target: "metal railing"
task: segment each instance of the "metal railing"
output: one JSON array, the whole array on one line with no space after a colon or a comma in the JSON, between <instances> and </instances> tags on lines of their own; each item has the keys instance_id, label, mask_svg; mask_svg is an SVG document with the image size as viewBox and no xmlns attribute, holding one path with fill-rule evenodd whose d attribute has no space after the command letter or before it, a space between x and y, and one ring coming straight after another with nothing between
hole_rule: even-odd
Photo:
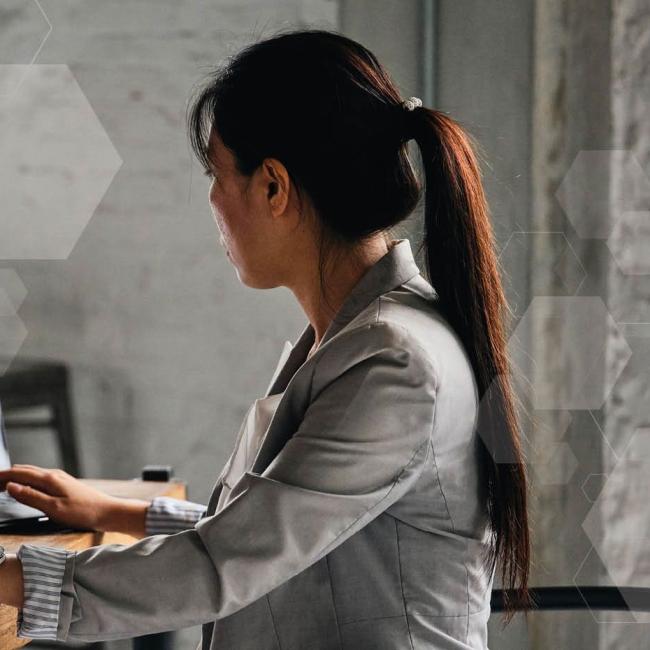
<instances>
[{"instance_id":1,"label":"metal railing","mask_svg":"<svg viewBox=\"0 0 650 650\"><path fill-rule=\"evenodd\" d=\"M531 597L535 604L527 609L531 611L544 610L605 610L650 612L650 588L636 587L578 586L551 586L549 587L534 587L529 589ZM493 612L503 611L504 595L504 590L493 589L491 599L491 608Z\"/></svg>"}]
</instances>

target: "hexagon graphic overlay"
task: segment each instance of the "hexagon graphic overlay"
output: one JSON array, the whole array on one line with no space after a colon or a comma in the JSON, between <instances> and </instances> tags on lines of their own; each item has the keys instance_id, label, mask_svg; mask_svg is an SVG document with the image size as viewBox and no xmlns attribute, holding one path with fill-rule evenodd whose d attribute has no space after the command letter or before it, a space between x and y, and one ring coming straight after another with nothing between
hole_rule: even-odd
<instances>
[{"instance_id":1,"label":"hexagon graphic overlay","mask_svg":"<svg viewBox=\"0 0 650 650\"><path fill-rule=\"evenodd\" d=\"M556 198L580 237L606 239L610 237L614 223L626 212L650 209L648 205L638 206L639 197L650 197L650 181L636 157L629 150L580 150L576 156L566 173L556 192ZM615 173L619 188L615 208L619 213L612 214L609 179Z\"/></svg>"},{"instance_id":2,"label":"hexagon graphic overlay","mask_svg":"<svg viewBox=\"0 0 650 650\"><path fill-rule=\"evenodd\" d=\"M52 25L38 0L3 0L0 10L0 102L17 92L41 50L52 30Z\"/></svg>"},{"instance_id":3,"label":"hexagon graphic overlay","mask_svg":"<svg viewBox=\"0 0 650 650\"><path fill-rule=\"evenodd\" d=\"M650 427L640 427L636 431L608 477L584 520L582 526L607 573L612 585L618 587L624 601L632 608L639 596L633 593L633 587L647 587L647 561L650 542L650 528L647 515L648 494L650 494ZM593 613L595 620L646 623L650 623L650 612L634 612ZM580 577L580 568L574 578L574 583L578 584Z\"/></svg>"},{"instance_id":4,"label":"hexagon graphic overlay","mask_svg":"<svg viewBox=\"0 0 650 650\"><path fill-rule=\"evenodd\" d=\"M549 346L540 346L533 344L525 351L531 362L526 370L522 370L523 379L534 388L531 397L534 409L596 410L601 408L632 353L630 346L622 338L625 349L616 373L607 372L606 358L607 350L606 342L612 333L620 329L599 296L536 296L515 329L508 344L511 355L519 348L525 348L526 332L539 332L536 336L545 336L551 339L554 352L552 362L548 361ZM557 375L560 371L571 377L569 382L562 381L562 390L557 390L558 382ZM535 358L542 353L545 358Z\"/></svg>"},{"instance_id":5,"label":"hexagon graphic overlay","mask_svg":"<svg viewBox=\"0 0 650 650\"><path fill-rule=\"evenodd\" d=\"M4 290L11 301L15 310L19 309L27 295L27 290L22 280L15 270L11 268L0 268L0 288Z\"/></svg>"},{"instance_id":6,"label":"hexagon graphic overlay","mask_svg":"<svg viewBox=\"0 0 650 650\"><path fill-rule=\"evenodd\" d=\"M27 334L26 328L17 313L14 305L4 289L0 286L0 375L4 374L10 365L13 359L18 352Z\"/></svg>"},{"instance_id":7,"label":"hexagon graphic overlay","mask_svg":"<svg viewBox=\"0 0 650 650\"><path fill-rule=\"evenodd\" d=\"M623 211L618 217L611 236L605 241L617 265L625 275L645 275L650 274L650 256L648 252L650 248L650 210Z\"/></svg>"},{"instance_id":8,"label":"hexagon graphic overlay","mask_svg":"<svg viewBox=\"0 0 650 650\"><path fill-rule=\"evenodd\" d=\"M0 105L0 143L3 153L0 163L0 193L3 198L3 209L0 213L0 259L64 259L68 257L120 167L122 160L67 65L35 65L18 92Z\"/></svg>"}]
</instances>

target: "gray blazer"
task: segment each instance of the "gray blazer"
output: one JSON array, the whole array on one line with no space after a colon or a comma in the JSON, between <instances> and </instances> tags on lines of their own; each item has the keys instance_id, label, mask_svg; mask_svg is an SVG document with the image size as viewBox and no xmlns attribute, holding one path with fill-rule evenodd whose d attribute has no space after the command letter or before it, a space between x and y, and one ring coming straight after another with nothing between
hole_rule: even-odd
<instances>
[{"instance_id":1,"label":"gray blazer","mask_svg":"<svg viewBox=\"0 0 650 650\"><path fill-rule=\"evenodd\" d=\"M222 468L204 516L194 527L174 534L149 536L130 545L96 547L72 554L66 563L57 638L72 641L115 639L202 624L201 650L392 650L486 648L492 579L482 562L490 537L478 478L476 421L477 391L470 363L459 340L436 307L436 293L418 271L408 239L400 239L358 282L330 325L313 357L305 359L315 337L309 323L277 370L266 396L278 394L277 406L249 468L231 485L227 505L214 514L229 466Z\"/></svg>"}]
</instances>

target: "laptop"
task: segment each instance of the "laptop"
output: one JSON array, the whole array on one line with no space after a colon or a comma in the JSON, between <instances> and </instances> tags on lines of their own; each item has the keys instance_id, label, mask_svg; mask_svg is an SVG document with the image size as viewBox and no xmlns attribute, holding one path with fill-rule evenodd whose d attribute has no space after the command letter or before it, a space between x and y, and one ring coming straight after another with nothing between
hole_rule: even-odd
<instances>
[{"instance_id":1,"label":"laptop","mask_svg":"<svg viewBox=\"0 0 650 650\"><path fill-rule=\"evenodd\" d=\"M44 533L52 531L59 531L68 529L51 521L47 515L42 511L24 504L16 500L6 491L0 491L0 533ZM0 406L0 469L10 469L12 464L9 453L5 431L1 403Z\"/></svg>"}]
</instances>

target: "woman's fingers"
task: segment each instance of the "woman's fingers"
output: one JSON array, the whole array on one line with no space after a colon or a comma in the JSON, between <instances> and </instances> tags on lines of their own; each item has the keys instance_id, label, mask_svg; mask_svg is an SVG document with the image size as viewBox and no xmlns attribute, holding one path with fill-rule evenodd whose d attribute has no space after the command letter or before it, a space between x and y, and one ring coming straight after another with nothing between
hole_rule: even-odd
<instances>
[{"instance_id":1,"label":"woman's fingers","mask_svg":"<svg viewBox=\"0 0 650 650\"><path fill-rule=\"evenodd\" d=\"M29 464L22 464L14 463L11 468L25 468L34 470L38 472L51 473L61 475L71 476L66 472L59 468L46 468Z\"/></svg>"},{"instance_id":2,"label":"woman's fingers","mask_svg":"<svg viewBox=\"0 0 650 650\"><path fill-rule=\"evenodd\" d=\"M12 468L4 470L0 470L0 482L5 483L9 481L13 481L25 483L42 483L45 479L45 471L40 468L29 468L13 466Z\"/></svg>"},{"instance_id":3,"label":"woman's fingers","mask_svg":"<svg viewBox=\"0 0 650 650\"><path fill-rule=\"evenodd\" d=\"M37 467L14 466L10 469L4 470L0 470L0 489L5 489L6 482L12 482L29 485L49 493L57 488L59 476L57 475L55 470L48 470Z\"/></svg>"},{"instance_id":4,"label":"woman's fingers","mask_svg":"<svg viewBox=\"0 0 650 650\"><path fill-rule=\"evenodd\" d=\"M55 502L55 498L29 486L10 482L7 485L7 491L13 498L22 503L40 510L48 514L53 513Z\"/></svg>"}]
</instances>

